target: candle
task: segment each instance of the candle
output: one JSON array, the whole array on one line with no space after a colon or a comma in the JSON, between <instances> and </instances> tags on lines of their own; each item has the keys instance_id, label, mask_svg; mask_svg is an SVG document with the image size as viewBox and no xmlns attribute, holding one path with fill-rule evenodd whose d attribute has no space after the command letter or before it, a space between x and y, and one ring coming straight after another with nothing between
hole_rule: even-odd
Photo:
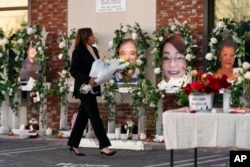
<instances>
[{"instance_id":1,"label":"candle","mask_svg":"<svg viewBox=\"0 0 250 167\"><path fill-rule=\"evenodd\" d=\"M116 127L115 130L115 137L116 139L120 139L121 132L121 128L120 127Z\"/></svg>"},{"instance_id":2,"label":"candle","mask_svg":"<svg viewBox=\"0 0 250 167\"><path fill-rule=\"evenodd\" d=\"M46 134L47 136L52 135L52 130L49 126L46 130Z\"/></svg>"},{"instance_id":3,"label":"candle","mask_svg":"<svg viewBox=\"0 0 250 167\"><path fill-rule=\"evenodd\" d=\"M21 131L24 130L24 125L23 124L21 125L19 130Z\"/></svg>"}]
</instances>

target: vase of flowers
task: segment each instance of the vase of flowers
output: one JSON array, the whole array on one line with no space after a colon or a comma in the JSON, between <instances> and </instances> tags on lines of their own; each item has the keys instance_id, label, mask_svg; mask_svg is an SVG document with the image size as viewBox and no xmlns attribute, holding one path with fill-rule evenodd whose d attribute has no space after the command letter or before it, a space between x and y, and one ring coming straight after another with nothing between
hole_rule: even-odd
<instances>
[{"instance_id":1,"label":"vase of flowers","mask_svg":"<svg viewBox=\"0 0 250 167\"><path fill-rule=\"evenodd\" d=\"M192 81L185 86L184 89L185 94L189 96L189 102L190 110L193 111L210 111L212 110L213 100L213 96L214 94L218 94L221 89L228 89L231 85L232 84L228 82L226 74L221 77L215 77L211 74L204 73L200 71L194 70L191 72L192 76Z\"/></svg>"},{"instance_id":2,"label":"vase of flowers","mask_svg":"<svg viewBox=\"0 0 250 167\"><path fill-rule=\"evenodd\" d=\"M243 95L242 93L243 97L243 107L246 108L250 108L250 83L247 82L243 84Z\"/></svg>"},{"instance_id":3,"label":"vase of flowers","mask_svg":"<svg viewBox=\"0 0 250 167\"><path fill-rule=\"evenodd\" d=\"M250 107L250 70L250 63L246 62L243 62L241 67L240 67L238 71L238 75L233 87L234 89L233 91L235 92L240 91L239 96L235 98L240 101L240 105L244 108L248 109L249 111Z\"/></svg>"}]
</instances>

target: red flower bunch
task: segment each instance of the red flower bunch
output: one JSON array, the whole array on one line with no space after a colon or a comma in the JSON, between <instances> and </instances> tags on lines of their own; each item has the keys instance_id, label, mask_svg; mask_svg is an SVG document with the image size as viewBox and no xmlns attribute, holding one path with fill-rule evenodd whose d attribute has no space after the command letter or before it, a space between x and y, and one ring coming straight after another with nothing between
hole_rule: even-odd
<instances>
[{"instance_id":1,"label":"red flower bunch","mask_svg":"<svg viewBox=\"0 0 250 167\"><path fill-rule=\"evenodd\" d=\"M187 84L184 88L184 90L185 94L189 95L192 92L204 92L208 94L211 93L219 93L219 90L224 88L225 89L229 88L231 85L232 84L228 82L226 74L221 77L215 77L211 74L207 74L200 71L194 70L192 72L192 82Z\"/></svg>"}]
</instances>

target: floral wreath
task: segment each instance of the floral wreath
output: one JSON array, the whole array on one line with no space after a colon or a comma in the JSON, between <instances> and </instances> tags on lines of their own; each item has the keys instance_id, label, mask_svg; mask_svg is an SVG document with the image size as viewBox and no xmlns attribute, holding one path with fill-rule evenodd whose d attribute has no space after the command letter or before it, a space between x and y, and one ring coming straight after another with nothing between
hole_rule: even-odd
<instances>
[{"instance_id":1,"label":"floral wreath","mask_svg":"<svg viewBox=\"0 0 250 167\"><path fill-rule=\"evenodd\" d=\"M132 106L134 107L135 113L138 113L140 106L144 106L150 102L150 107L156 109L158 101L154 100L153 96L156 96L156 91L153 86L151 82L145 78L144 69L147 63L147 60L145 56L145 53L150 46L150 38L145 31L143 32L139 24L136 22L134 26L121 24L119 29L114 31L115 37L110 41L108 50L111 51L112 57L117 58L118 54L118 46L123 40L127 38L131 38L136 41L138 52L138 57L135 64L136 70L138 68L139 74L136 86L132 87L131 93L132 95ZM102 93L102 98L107 102L103 104L106 111L107 111L109 120L115 114L112 110L116 104L116 102L114 99L114 93L117 88L117 84L113 78L108 82L104 83L104 89Z\"/></svg>"},{"instance_id":2,"label":"floral wreath","mask_svg":"<svg viewBox=\"0 0 250 167\"><path fill-rule=\"evenodd\" d=\"M7 83L9 84L8 76L7 71L8 68L9 70L8 61L9 63L8 49L12 47L10 43L9 44L9 39L6 37L5 36L3 31L0 27L0 37L2 45L1 44L0 51L0 104L5 100L6 96L5 96L7 89Z\"/></svg>"},{"instance_id":3,"label":"floral wreath","mask_svg":"<svg viewBox=\"0 0 250 167\"><path fill-rule=\"evenodd\" d=\"M209 36L209 44L210 52L206 54L207 66L207 71L212 72L217 69L219 65L217 53L220 41L224 39L223 38L226 33L227 37L228 35L232 36L232 37L236 43L237 43L238 47L236 51L236 57L238 58L238 62L237 62L239 67L241 66L245 56L245 47L244 32L242 32L240 27L237 25L235 21L231 20L228 18L224 18L217 22L216 26L213 30L211 34Z\"/></svg>"},{"instance_id":4,"label":"floral wreath","mask_svg":"<svg viewBox=\"0 0 250 167\"><path fill-rule=\"evenodd\" d=\"M69 88L68 79L70 78L70 74L69 72L70 68L71 58L69 54L69 50L72 44L72 42L75 38L76 34L76 30L74 27L72 30L71 28L71 32L67 37L67 34L65 33L60 35L60 36L58 39L59 48L61 49L61 53L58 55L58 59L63 61L64 65L64 69L63 67L62 71L58 72L59 76L60 76L56 84L56 89L55 87L54 92L60 99L60 104L64 105L66 106L68 101L66 97L69 92ZM67 111L67 107L65 107L65 114Z\"/></svg>"},{"instance_id":5,"label":"floral wreath","mask_svg":"<svg viewBox=\"0 0 250 167\"><path fill-rule=\"evenodd\" d=\"M185 20L183 23L181 23L175 19L175 21L170 23L168 27L161 27L158 31L154 31L153 34L154 38L153 42L155 47L153 50L154 58L154 64L153 62L154 69L154 73L157 75L162 75L161 69L162 69L161 65L162 65L161 55L160 55L163 42L165 37L173 34L180 33L182 34L182 40L184 41L186 49L185 51L187 63L188 65L187 70L191 71L193 63L193 59L195 58L194 52L194 48L198 46L196 45L195 45L191 35L192 27L189 26Z\"/></svg>"},{"instance_id":6,"label":"floral wreath","mask_svg":"<svg viewBox=\"0 0 250 167\"><path fill-rule=\"evenodd\" d=\"M2 40L3 44L3 48L13 49L15 53L15 57L13 65L10 65L9 60L8 54L4 53L2 58L4 61L6 65L0 70L6 71L4 75L8 73L10 68L15 70L16 75L14 75L13 79L9 79L5 82L4 87L5 89L4 94L6 94L7 93L10 99L10 104L13 111L16 115L19 107L19 103L15 97L15 92L20 88L20 84L18 80L18 75L20 71L22 62L24 58L25 50L26 46L29 41L34 45L37 47L37 56L36 56L42 67L41 77L39 79L35 84L32 91L37 92L39 92L41 101L40 102L41 105L43 105L44 99L48 91L46 87L44 87L43 81L45 81L45 78L44 78L46 71L45 72L46 67L46 63L45 50L46 52L47 48L45 45L45 41L47 34L44 27L42 27L38 24L33 27L32 27L28 25L24 25L19 29L17 31L13 36L13 38L10 42L5 36ZM40 110L41 114L42 113L47 111L42 111ZM42 122L45 121L46 120L42 120Z\"/></svg>"}]
</instances>

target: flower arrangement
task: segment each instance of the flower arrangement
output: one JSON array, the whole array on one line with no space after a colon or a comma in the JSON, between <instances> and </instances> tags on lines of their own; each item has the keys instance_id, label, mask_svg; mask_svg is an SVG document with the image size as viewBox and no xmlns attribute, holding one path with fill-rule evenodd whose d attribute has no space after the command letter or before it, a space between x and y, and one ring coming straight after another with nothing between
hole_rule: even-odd
<instances>
[{"instance_id":1,"label":"flower arrangement","mask_svg":"<svg viewBox=\"0 0 250 167\"><path fill-rule=\"evenodd\" d=\"M250 98L247 103L246 98L248 98L249 97L246 97L249 91L250 90L246 90L248 86L249 84L250 86L250 70L249 72L250 67L250 63L246 62L243 62L241 67L237 69L239 70L237 72L237 77L235 81L233 83L230 90L231 92L231 105L235 106L236 107L243 106L248 103L249 103ZM242 98L239 98L240 97Z\"/></svg>"},{"instance_id":2,"label":"flower arrangement","mask_svg":"<svg viewBox=\"0 0 250 167\"><path fill-rule=\"evenodd\" d=\"M182 38L186 46L186 52L185 52L187 63L188 61L188 70L191 70L193 65L193 60L195 59L194 50L197 47L192 38L191 33L193 28L192 27L188 25L187 21L182 22L182 23L175 19L174 22L168 23L170 24L166 27L162 27L158 30L153 32L154 37L153 39L154 47L155 47L153 50L154 58L154 62L153 64L154 68L154 72L156 75L160 75L162 74L161 65L162 60L161 59L161 50L163 41L166 36L170 36L172 34L180 33L182 34Z\"/></svg>"},{"instance_id":3,"label":"flower arrangement","mask_svg":"<svg viewBox=\"0 0 250 167\"><path fill-rule=\"evenodd\" d=\"M68 80L70 77L70 72L69 74L71 58L69 54L69 50L72 44L72 42L75 38L76 34L76 30L74 27L72 30L71 28L71 32L68 36L66 33L60 35L57 41L58 43L59 48L61 49L61 53L58 55L58 59L63 61L64 65L64 68L60 71L62 72L58 72L59 76L59 78L57 81L56 86L54 89L54 94L58 96L60 99L60 104L63 105L67 105L67 97L66 97L69 92L69 87ZM66 114L67 111L67 107L64 108Z\"/></svg>"},{"instance_id":4,"label":"flower arrangement","mask_svg":"<svg viewBox=\"0 0 250 167\"><path fill-rule=\"evenodd\" d=\"M224 18L217 22L216 26L211 33L208 38L209 38L209 46L210 50L209 51L206 55L205 57L207 61L207 71L212 72L214 72L214 70L218 69L219 65L219 63L217 53L219 44L222 39L223 41L224 36L226 36L230 35L238 45L238 47L236 51L236 56L238 59L238 66L241 66L243 61L244 61L245 55L245 40L244 33L245 33L242 29L239 24L238 25L235 21L228 19L230 18Z\"/></svg>"},{"instance_id":5,"label":"flower arrangement","mask_svg":"<svg viewBox=\"0 0 250 167\"><path fill-rule=\"evenodd\" d=\"M195 92L200 92L209 94L212 93L217 94L222 89L228 89L231 85L232 84L228 82L226 74L221 77L215 77L211 74L204 73L200 72L202 71L192 70L192 82L188 83L184 88L184 91L186 95L190 95L188 94Z\"/></svg>"},{"instance_id":6,"label":"flower arrangement","mask_svg":"<svg viewBox=\"0 0 250 167\"><path fill-rule=\"evenodd\" d=\"M137 134L138 132L138 128L132 120L128 120L125 122L124 123L121 128L121 133L124 133L122 134L126 133L127 135L127 139L132 139L132 134Z\"/></svg>"},{"instance_id":7,"label":"flower arrangement","mask_svg":"<svg viewBox=\"0 0 250 167\"><path fill-rule=\"evenodd\" d=\"M118 57L118 46L123 40L127 38L131 38L136 41L138 52L138 58L135 63L134 67L139 73L138 79L136 85L132 87L131 91L132 97L132 103L135 111L139 111L140 107L146 106L145 104L150 103L150 108L157 109L158 98L152 98L152 97L156 91L151 82L145 78L144 68L147 64L147 60L145 56L145 53L150 46L150 38L145 31L143 32L139 24L136 22L134 26L121 24L119 29L115 30L115 37L110 41L108 50L111 51L112 57ZM112 111L116 103L114 96L114 93L117 88L117 84L113 78L108 82L104 83L104 89L102 93L102 97L106 102L104 105L105 110L107 111L109 116L113 116L115 111ZM134 112L137 113L139 112Z\"/></svg>"},{"instance_id":8,"label":"flower arrangement","mask_svg":"<svg viewBox=\"0 0 250 167\"><path fill-rule=\"evenodd\" d=\"M0 52L0 104L5 100L6 96L7 89L6 85L7 83L9 84L8 77L9 65L8 67L9 57L7 53L9 48L11 48L11 44L9 43L9 39L6 37L5 36L3 31L0 27L0 38L2 45L1 43Z\"/></svg>"}]
</instances>

